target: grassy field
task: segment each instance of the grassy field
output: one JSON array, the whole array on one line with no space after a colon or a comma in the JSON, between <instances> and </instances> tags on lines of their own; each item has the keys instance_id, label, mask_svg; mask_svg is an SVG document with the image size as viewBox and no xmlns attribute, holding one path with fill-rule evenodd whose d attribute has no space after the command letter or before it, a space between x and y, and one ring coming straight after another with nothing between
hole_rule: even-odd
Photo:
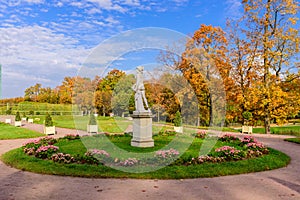
<instances>
[{"instance_id":1,"label":"grassy field","mask_svg":"<svg viewBox=\"0 0 300 200\"><path fill-rule=\"evenodd\" d=\"M44 136L46 135L37 132L26 129L19 127L17 127L10 125L2 123L0 123L0 138L1 140L8 139L12 139L27 138L31 138Z\"/></svg>"},{"instance_id":2,"label":"grassy field","mask_svg":"<svg viewBox=\"0 0 300 200\"><path fill-rule=\"evenodd\" d=\"M124 119L125 118L115 117L104 117L100 116L96 118L98 119L97 120L99 132L116 133L124 133L129 125L132 125L132 121ZM53 115L55 116L51 116L53 120L55 126L65 128L75 129L82 130L86 130L86 128L89 118L88 116L59 116ZM35 123L39 124L43 124L45 119L45 116L33 116L34 122ZM161 125L155 125L154 123L153 128L153 132L156 133L163 129L166 129L167 126Z\"/></svg>"},{"instance_id":3,"label":"grassy field","mask_svg":"<svg viewBox=\"0 0 300 200\"><path fill-rule=\"evenodd\" d=\"M151 179L177 179L188 178L211 177L247 173L274 169L286 166L290 160L288 156L278 151L271 149L269 154L259 157L245 160L217 163L207 163L195 165L170 165L151 172L141 173L134 173L126 172L102 165L80 164L65 164L54 162L50 160L44 160L24 154L21 148L19 148L3 154L1 159L7 164L16 168L33 172L45 174L76 176L85 177L110 178L128 178ZM102 137L85 137L85 139L69 141L63 140L56 144L55 145L59 146L61 152L82 155L87 151L86 143L90 142L94 145L102 145L102 148L109 152L112 157L116 156L121 159L124 155L119 152L126 150L126 155L129 152L142 154L145 153L150 153L163 147L174 139L173 137L154 136L155 143L155 147L149 148L142 148L131 147L129 144L132 137L126 136L121 137L113 136L108 139L116 146L110 147L108 143L104 141ZM204 140L196 138L186 152L181 157L189 158L198 156L201 145ZM215 147L226 145L228 143L218 142ZM132 171L138 170L132 167Z\"/></svg>"},{"instance_id":4,"label":"grassy field","mask_svg":"<svg viewBox=\"0 0 300 200\"><path fill-rule=\"evenodd\" d=\"M20 113L24 113L24 111L27 115L31 112L34 112L34 114L41 115L45 115L46 112L50 112L48 113L55 115L53 114L71 115L72 113L72 109L73 109L71 104L53 104L45 103L27 102L20 102L22 103L14 104L0 104L0 113L2 114L6 114L7 110L9 110L13 113L10 114L15 114L18 110Z\"/></svg>"},{"instance_id":5,"label":"grassy field","mask_svg":"<svg viewBox=\"0 0 300 200\"><path fill-rule=\"evenodd\" d=\"M287 135L291 135L300 136L300 126L295 126L291 125L291 126L272 127L271 128L271 134ZM253 128L253 133L265 133L265 132L264 128Z\"/></svg>"},{"instance_id":6,"label":"grassy field","mask_svg":"<svg viewBox=\"0 0 300 200\"><path fill-rule=\"evenodd\" d=\"M295 143L300 144L300 138L288 138L284 140L290 142L291 142Z\"/></svg>"}]
</instances>

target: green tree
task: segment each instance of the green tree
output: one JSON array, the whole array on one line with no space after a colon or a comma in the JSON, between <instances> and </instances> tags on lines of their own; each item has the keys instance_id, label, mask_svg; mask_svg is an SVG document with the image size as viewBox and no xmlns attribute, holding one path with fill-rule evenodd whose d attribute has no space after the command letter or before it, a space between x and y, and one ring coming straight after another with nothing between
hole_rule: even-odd
<instances>
[{"instance_id":1,"label":"green tree","mask_svg":"<svg viewBox=\"0 0 300 200\"><path fill-rule=\"evenodd\" d=\"M46 127L50 127L53 126L53 122L52 118L49 113L47 113L45 119L45 125Z\"/></svg>"},{"instance_id":2,"label":"green tree","mask_svg":"<svg viewBox=\"0 0 300 200\"><path fill-rule=\"evenodd\" d=\"M182 119L181 114L178 110L175 115L175 117L173 121L174 125L174 126L178 127L182 126Z\"/></svg>"},{"instance_id":3,"label":"green tree","mask_svg":"<svg viewBox=\"0 0 300 200\"><path fill-rule=\"evenodd\" d=\"M21 117L19 111L16 112L15 121L21 121Z\"/></svg>"},{"instance_id":4,"label":"green tree","mask_svg":"<svg viewBox=\"0 0 300 200\"><path fill-rule=\"evenodd\" d=\"M128 111L129 107L131 107L135 105L133 104L132 106L132 101L130 101L130 100L134 93L132 89L132 87L135 81L134 75L123 75L119 80L117 84L114 87L114 89L112 95L112 99L111 104L114 115L115 114L119 116L122 116L123 113L127 111Z\"/></svg>"}]
</instances>

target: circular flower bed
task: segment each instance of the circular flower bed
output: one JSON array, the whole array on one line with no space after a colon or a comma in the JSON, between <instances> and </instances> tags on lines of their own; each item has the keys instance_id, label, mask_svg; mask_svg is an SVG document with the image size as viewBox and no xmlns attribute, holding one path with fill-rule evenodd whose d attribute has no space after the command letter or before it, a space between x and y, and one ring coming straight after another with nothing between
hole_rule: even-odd
<instances>
[{"instance_id":1,"label":"circular flower bed","mask_svg":"<svg viewBox=\"0 0 300 200\"><path fill-rule=\"evenodd\" d=\"M80 139L79 135L68 135L57 140L51 137L47 137L38 139L30 140L23 145L23 151L28 155L43 159L47 159L56 162L68 164L73 163L81 164L110 165L130 167L138 165L162 165L166 164L181 165L199 164L213 162L211 163L242 160L261 156L269 153L268 148L251 136L246 136L242 139L230 134L226 134L217 139L221 142L220 144L226 143L226 145L221 146L213 150L207 155L203 155L196 157L179 158L180 152L173 148L155 151L153 157L144 159L132 158L120 158L112 157L109 153L102 149L90 149L83 155L73 155L60 152L60 148L54 145L61 140L67 140L67 141ZM197 133L198 136L205 137L206 133L202 131ZM232 146L227 145L232 143Z\"/></svg>"}]
</instances>

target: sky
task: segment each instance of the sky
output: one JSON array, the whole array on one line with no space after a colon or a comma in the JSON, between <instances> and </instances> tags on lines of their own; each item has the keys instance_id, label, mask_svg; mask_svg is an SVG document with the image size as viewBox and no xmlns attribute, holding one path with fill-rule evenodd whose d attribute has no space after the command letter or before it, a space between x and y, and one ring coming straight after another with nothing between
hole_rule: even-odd
<instances>
[{"instance_id":1,"label":"sky","mask_svg":"<svg viewBox=\"0 0 300 200\"><path fill-rule=\"evenodd\" d=\"M155 65L156 61L161 45L166 43L160 41L161 37L165 40L169 37L172 42L179 39L178 35L191 35L203 24L225 27L226 18L236 18L241 15L242 8L240 0L51 0L0 0L0 63L2 67L2 98L7 98L23 96L25 89L37 83L43 84L41 86L54 88L62 83L64 77L80 75L85 64L93 59L93 55L97 55L98 67L102 68L109 63L115 68L129 71L138 65L143 64L147 66ZM137 45L138 49L125 50L124 39L128 44ZM101 70L92 74L101 76ZM138 39L148 41L143 43L136 42ZM140 35L150 30L152 34ZM145 49L141 50L142 45L149 45ZM152 46L152 42L158 44ZM129 40L127 35L131 35Z\"/></svg>"}]
</instances>

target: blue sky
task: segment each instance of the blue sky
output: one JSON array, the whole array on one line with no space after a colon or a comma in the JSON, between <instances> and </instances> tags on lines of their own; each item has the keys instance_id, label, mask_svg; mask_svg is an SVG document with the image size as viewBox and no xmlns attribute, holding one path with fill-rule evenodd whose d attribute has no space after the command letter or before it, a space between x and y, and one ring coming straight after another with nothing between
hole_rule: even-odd
<instances>
[{"instance_id":1,"label":"blue sky","mask_svg":"<svg viewBox=\"0 0 300 200\"><path fill-rule=\"evenodd\" d=\"M183 34L191 35L202 24L210 24L224 28L226 19L238 17L242 9L240 0L180 0L97 0L55 0L51 1L41 0L0 0L0 63L2 67L2 98L23 96L25 89L37 83L41 83L43 87L54 87L60 84L65 76L75 76L91 54L100 43L118 34L134 29L148 27L160 27L176 31ZM134 60L142 60L141 52L125 54L134 56L131 59L125 56L118 60L123 60L121 65L126 66L126 59L131 66ZM149 63L154 62L156 58L149 59L149 55L155 54L145 53Z\"/></svg>"}]
</instances>

